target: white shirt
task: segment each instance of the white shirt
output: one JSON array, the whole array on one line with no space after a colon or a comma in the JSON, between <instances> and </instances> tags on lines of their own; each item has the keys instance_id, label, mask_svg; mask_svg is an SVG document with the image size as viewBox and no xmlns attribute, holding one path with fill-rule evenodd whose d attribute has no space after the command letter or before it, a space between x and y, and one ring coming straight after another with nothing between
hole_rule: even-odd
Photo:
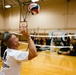
<instances>
[{"instance_id":1,"label":"white shirt","mask_svg":"<svg viewBox=\"0 0 76 75\"><path fill-rule=\"evenodd\" d=\"M4 54L4 58L2 64L1 73L2 71L3 75L20 75L21 63L23 61L27 61L28 59L28 52L27 51L25 52L11 49L6 49L6 50ZM7 53L7 54L6 55L6 53Z\"/></svg>"}]
</instances>

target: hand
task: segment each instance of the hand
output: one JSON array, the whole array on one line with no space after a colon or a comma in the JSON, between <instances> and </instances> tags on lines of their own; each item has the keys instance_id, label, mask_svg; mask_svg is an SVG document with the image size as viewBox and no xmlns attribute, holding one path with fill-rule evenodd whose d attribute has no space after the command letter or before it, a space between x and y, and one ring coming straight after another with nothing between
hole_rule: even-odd
<instances>
[{"instance_id":1,"label":"hand","mask_svg":"<svg viewBox=\"0 0 76 75\"><path fill-rule=\"evenodd\" d=\"M26 23L26 26L24 25L23 26L20 26L20 32L26 37L27 40L30 37L30 34L28 33L28 24ZM26 21L27 22L27 21Z\"/></svg>"}]
</instances>

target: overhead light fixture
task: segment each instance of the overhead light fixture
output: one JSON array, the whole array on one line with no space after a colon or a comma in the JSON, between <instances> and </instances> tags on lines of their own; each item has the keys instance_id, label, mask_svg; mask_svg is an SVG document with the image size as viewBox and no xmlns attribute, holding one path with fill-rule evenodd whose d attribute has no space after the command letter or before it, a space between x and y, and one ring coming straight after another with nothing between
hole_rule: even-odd
<instances>
[{"instance_id":1,"label":"overhead light fixture","mask_svg":"<svg viewBox=\"0 0 76 75\"><path fill-rule=\"evenodd\" d=\"M11 6L9 5L5 5L5 8L11 8Z\"/></svg>"},{"instance_id":2,"label":"overhead light fixture","mask_svg":"<svg viewBox=\"0 0 76 75\"><path fill-rule=\"evenodd\" d=\"M38 2L40 0L30 0L33 2Z\"/></svg>"}]
</instances>

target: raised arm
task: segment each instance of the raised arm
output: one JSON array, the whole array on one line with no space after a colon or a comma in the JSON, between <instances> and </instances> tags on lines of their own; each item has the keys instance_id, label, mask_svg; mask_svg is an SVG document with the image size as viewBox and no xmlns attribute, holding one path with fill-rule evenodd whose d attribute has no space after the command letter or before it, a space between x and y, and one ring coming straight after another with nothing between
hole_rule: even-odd
<instances>
[{"instance_id":1,"label":"raised arm","mask_svg":"<svg viewBox=\"0 0 76 75\"><path fill-rule=\"evenodd\" d=\"M29 60L37 56L37 51L35 46L34 43L31 38L28 40L29 48L29 57L28 55Z\"/></svg>"},{"instance_id":2,"label":"raised arm","mask_svg":"<svg viewBox=\"0 0 76 75\"><path fill-rule=\"evenodd\" d=\"M28 25L24 26L23 25L20 29L21 33L24 35L28 42L29 47L29 51L28 60L30 60L37 56L37 51L33 41L32 40L29 33L28 32Z\"/></svg>"}]
</instances>

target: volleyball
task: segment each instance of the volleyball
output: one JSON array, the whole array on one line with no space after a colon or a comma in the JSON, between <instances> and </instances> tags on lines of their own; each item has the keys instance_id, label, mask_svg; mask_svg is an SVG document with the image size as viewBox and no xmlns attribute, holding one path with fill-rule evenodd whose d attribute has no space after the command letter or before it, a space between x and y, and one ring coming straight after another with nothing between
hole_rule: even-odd
<instances>
[{"instance_id":1,"label":"volleyball","mask_svg":"<svg viewBox=\"0 0 76 75\"><path fill-rule=\"evenodd\" d=\"M28 7L28 11L33 15L38 14L40 10L40 6L36 3L31 3Z\"/></svg>"}]
</instances>

